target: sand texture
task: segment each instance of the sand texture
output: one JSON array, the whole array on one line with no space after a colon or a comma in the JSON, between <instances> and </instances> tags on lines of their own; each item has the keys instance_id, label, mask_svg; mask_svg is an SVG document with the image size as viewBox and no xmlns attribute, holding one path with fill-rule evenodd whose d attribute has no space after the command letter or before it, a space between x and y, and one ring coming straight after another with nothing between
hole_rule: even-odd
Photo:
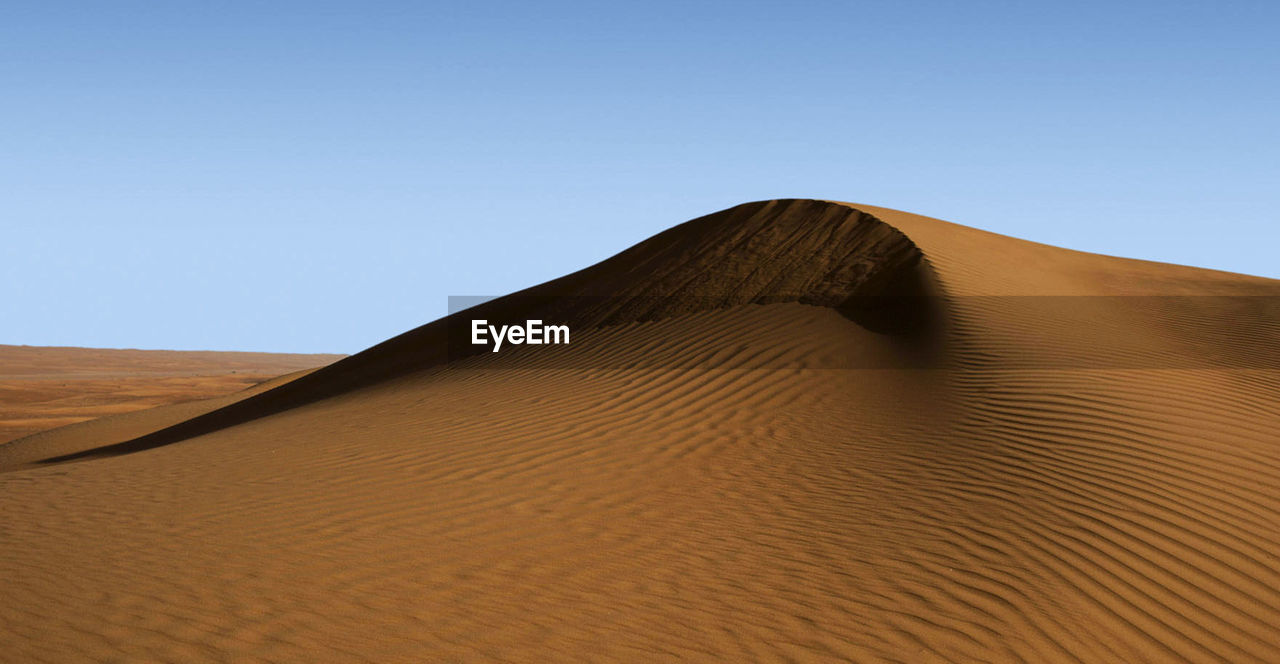
<instances>
[{"instance_id":1,"label":"sand texture","mask_svg":"<svg viewBox=\"0 0 1280 664\"><path fill-rule=\"evenodd\" d=\"M593 267L429 324L334 364L185 412L139 410L104 428L89 422L9 443L0 465L0 662L840 661L879 662L1280 662L1280 281L1075 252L881 208L823 201L783 200L747 204L679 225ZM471 353L456 340L471 317L568 321L572 344Z\"/></svg>"}]
</instances>

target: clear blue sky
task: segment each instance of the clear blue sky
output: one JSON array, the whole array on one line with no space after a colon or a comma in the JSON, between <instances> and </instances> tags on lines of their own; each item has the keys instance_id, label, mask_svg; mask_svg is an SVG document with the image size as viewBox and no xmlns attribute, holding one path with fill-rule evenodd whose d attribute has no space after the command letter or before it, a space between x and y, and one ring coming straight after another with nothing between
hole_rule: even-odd
<instances>
[{"instance_id":1,"label":"clear blue sky","mask_svg":"<svg viewBox=\"0 0 1280 664\"><path fill-rule=\"evenodd\" d=\"M1280 277L1280 2L1253 2L453 2L42 2L0 3L0 343L350 353L445 314L448 295L502 294L587 266L677 222L745 201L781 197L828 197L893 207L1070 248Z\"/></svg>"}]
</instances>

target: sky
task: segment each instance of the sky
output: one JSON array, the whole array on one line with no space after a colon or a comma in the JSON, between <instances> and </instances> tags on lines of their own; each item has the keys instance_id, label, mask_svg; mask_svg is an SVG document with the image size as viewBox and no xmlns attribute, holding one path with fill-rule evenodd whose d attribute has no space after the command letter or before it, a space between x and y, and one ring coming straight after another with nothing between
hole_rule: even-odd
<instances>
[{"instance_id":1,"label":"sky","mask_svg":"<svg viewBox=\"0 0 1280 664\"><path fill-rule=\"evenodd\" d=\"M1280 3L1273 2L604 2L34 2L0 2L0 344L351 353L444 315L451 295L502 295L588 266L677 223L743 202L782 197L838 199L895 208L1072 249L1280 277Z\"/></svg>"}]
</instances>

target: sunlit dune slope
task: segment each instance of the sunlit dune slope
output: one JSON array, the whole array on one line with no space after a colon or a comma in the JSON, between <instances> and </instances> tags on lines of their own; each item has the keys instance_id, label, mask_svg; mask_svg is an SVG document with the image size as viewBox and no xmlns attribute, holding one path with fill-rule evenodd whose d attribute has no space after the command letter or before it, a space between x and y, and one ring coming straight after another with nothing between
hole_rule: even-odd
<instances>
[{"instance_id":1,"label":"sunlit dune slope","mask_svg":"<svg viewBox=\"0 0 1280 664\"><path fill-rule=\"evenodd\" d=\"M890 210L832 202L791 200L747 204L683 224L591 268L419 328L325 368L171 426L166 418L96 442L44 440L50 455L27 453L0 478L0 660L11 661L558 661L562 660L1280 662L1280 281L1067 251ZM474 352L457 341L471 318L511 322L530 317L571 324L572 344Z\"/></svg>"}]
</instances>

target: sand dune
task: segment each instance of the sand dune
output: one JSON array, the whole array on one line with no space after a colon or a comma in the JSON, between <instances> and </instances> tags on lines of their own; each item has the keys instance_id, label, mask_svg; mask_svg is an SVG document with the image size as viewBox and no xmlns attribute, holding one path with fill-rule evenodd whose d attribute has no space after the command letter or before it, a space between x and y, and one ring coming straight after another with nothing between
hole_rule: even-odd
<instances>
[{"instance_id":1,"label":"sand dune","mask_svg":"<svg viewBox=\"0 0 1280 664\"><path fill-rule=\"evenodd\" d=\"M790 200L747 204L675 227L591 268L437 321L309 374L180 416L133 414L129 426L87 434L93 422L12 443L0 485L0 661L727 661L1277 662L1280 651L1280 281L1088 254L1031 243L892 210L824 201ZM479 353L458 341L473 316L501 322L533 317L570 323L574 343Z\"/></svg>"}]
</instances>

